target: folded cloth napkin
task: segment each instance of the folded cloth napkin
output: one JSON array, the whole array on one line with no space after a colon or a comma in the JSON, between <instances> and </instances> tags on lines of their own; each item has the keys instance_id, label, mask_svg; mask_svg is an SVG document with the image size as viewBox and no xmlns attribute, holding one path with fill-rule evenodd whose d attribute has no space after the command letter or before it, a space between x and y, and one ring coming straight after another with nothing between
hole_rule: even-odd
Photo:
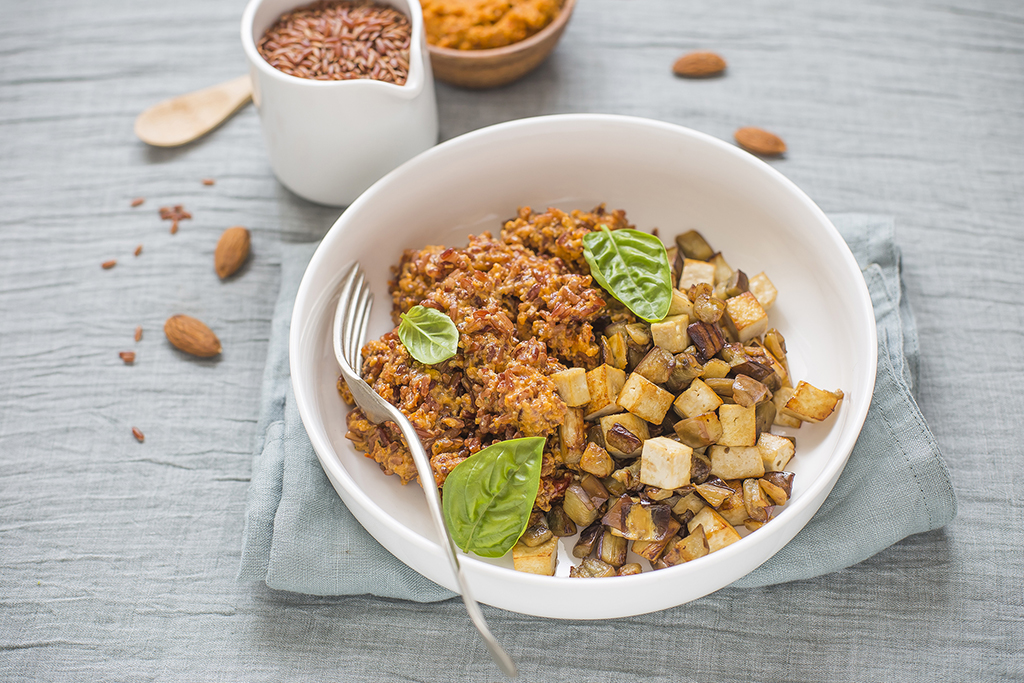
<instances>
[{"instance_id":1,"label":"folded cloth napkin","mask_svg":"<svg viewBox=\"0 0 1024 683\"><path fill-rule=\"evenodd\" d=\"M757 569L732 585L754 587L817 576L858 563L909 535L942 527L955 517L956 502L945 463L911 392L916 380L918 349L915 325L903 291L893 222L891 218L846 213L832 217L860 264L872 298L878 329L878 369L872 404L863 429L845 469L830 495L806 527L785 547ZM239 579L264 581L271 588L317 595L368 594L426 602L453 597L453 593L427 580L395 558L369 535L348 511L321 468L298 415L288 373L288 327L299 282L316 244L285 245L282 257L282 283L272 325L251 483L249 490Z\"/></svg>"}]
</instances>

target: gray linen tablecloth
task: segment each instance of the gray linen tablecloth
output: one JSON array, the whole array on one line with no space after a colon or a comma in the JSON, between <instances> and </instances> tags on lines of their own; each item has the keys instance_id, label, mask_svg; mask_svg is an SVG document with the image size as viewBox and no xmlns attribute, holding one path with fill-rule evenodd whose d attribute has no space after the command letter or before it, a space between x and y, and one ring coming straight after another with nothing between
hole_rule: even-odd
<instances>
[{"instance_id":1,"label":"gray linen tablecloth","mask_svg":"<svg viewBox=\"0 0 1024 683\"><path fill-rule=\"evenodd\" d=\"M0 679L14 681L499 680L457 600L427 603L361 596L314 598L236 581L260 390L280 278L280 243L317 241L340 212L301 201L279 186L269 171L254 110L248 109L206 139L178 150L149 150L131 136L132 119L145 107L169 95L228 80L246 69L236 37L244 1L104 2L97 0L16 0L0 4L0 532ZM830 213L863 212L894 216L908 299L916 314L920 344L918 402L949 465L960 513L945 529L912 536L863 562L823 577L760 588L730 588L676 609L635 618L598 622L557 622L484 608L491 625L529 681L750 681L1021 680L1024 676L1024 579L1021 574L1023 465L1024 292L1024 7L1016 0L887 3L777 2L684 3L679 0L582 0L561 44L550 60L521 83L485 93L438 87L443 138L521 116L566 112L624 113L662 119L728 139L740 125L758 125L784 136L791 151L773 164ZM165 318L180 311L207 321L225 344L220 359L195 361L167 346L160 329ZM242 274L222 284L213 272L210 254L222 229L238 223L253 230L254 255ZM698 82L673 79L668 68L678 54L697 48L717 49L731 64L725 78ZM194 214L172 237L156 209L176 203ZM139 354L132 367L117 358L126 349Z\"/></svg>"}]
</instances>

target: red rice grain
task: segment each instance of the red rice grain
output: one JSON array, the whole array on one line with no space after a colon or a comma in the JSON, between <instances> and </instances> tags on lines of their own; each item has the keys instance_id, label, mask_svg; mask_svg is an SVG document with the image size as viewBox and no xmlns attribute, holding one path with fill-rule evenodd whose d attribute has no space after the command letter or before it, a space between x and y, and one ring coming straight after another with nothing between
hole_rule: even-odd
<instances>
[{"instance_id":1,"label":"red rice grain","mask_svg":"<svg viewBox=\"0 0 1024 683\"><path fill-rule=\"evenodd\" d=\"M321 0L284 14L267 31L258 43L258 51L270 65L289 75L316 80L373 79L404 86L408 75L411 22L406 16L394 8L367 0Z\"/></svg>"}]
</instances>

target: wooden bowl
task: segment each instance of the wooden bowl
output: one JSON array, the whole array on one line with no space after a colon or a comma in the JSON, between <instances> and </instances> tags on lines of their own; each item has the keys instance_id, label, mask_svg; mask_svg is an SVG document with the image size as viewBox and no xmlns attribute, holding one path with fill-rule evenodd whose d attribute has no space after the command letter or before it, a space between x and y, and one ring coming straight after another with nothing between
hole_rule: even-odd
<instances>
[{"instance_id":1,"label":"wooden bowl","mask_svg":"<svg viewBox=\"0 0 1024 683\"><path fill-rule=\"evenodd\" d=\"M556 46L571 16L576 0L564 0L562 8L553 21L537 33L523 40L504 47L478 50L461 50L427 45L434 76L438 80L464 88L481 89L502 86L521 78L541 64Z\"/></svg>"}]
</instances>

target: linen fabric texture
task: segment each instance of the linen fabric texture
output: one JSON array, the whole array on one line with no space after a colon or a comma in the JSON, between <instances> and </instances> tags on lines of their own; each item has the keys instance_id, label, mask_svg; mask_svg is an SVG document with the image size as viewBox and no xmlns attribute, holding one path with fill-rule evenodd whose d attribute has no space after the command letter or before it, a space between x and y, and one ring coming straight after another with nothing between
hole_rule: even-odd
<instances>
[{"instance_id":1,"label":"linen fabric texture","mask_svg":"<svg viewBox=\"0 0 1024 683\"><path fill-rule=\"evenodd\" d=\"M820 509L792 541L757 569L733 583L733 587L755 587L814 577L853 565L911 535L939 528L954 519L957 501L941 454L914 398L919 352L913 316L904 293L892 218L860 214L840 214L831 217L862 268L875 311L878 336L878 368L872 403L865 424L845 469ZM281 286L273 317L246 514L239 580L265 582L270 588L314 595L367 595L427 602L454 597L454 593L421 576L389 553L359 523L347 509L323 471L299 418L289 377L288 337L291 312L301 278L317 244L295 244L283 246Z\"/></svg>"}]
</instances>

